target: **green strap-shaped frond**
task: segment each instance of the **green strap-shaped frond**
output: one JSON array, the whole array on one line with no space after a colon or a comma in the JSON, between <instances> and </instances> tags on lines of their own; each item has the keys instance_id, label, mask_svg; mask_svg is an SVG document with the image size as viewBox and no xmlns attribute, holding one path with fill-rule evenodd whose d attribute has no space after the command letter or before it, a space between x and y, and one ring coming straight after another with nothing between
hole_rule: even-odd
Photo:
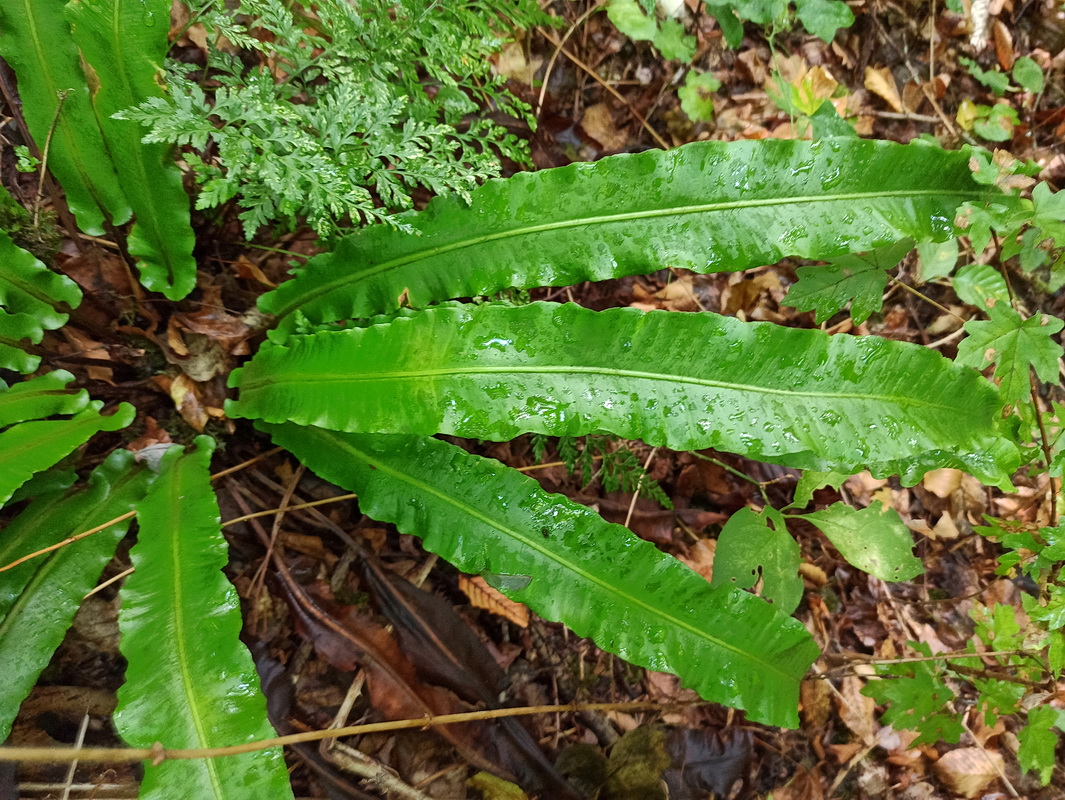
<instances>
[{"instance_id":1,"label":"green strap-shaped frond","mask_svg":"<svg viewBox=\"0 0 1065 800\"><path fill-rule=\"evenodd\" d=\"M67 16L72 26L74 42L100 82L91 97L106 144L136 219L128 241L129 252L136 258L142 282L149 290L162 292L171 300L183 299L195 285L196 265L191 253L195 243L190 221L190 203L169 146L141 142L146 131L137 122L112 118L117 113L164 93L156 79L168 51L170 0L80 0L67 5Z\"/></svg>"},{"instance_id":2,"label":"green strap-shaped frond","mask_svg":"<svg viewBox=\"0 0 1065 800\"><path fill-rule=\"evenodd\" d=\"M0 741L6 739L20 703L25 699L62 640L85 596L94 586L130 523L126 520L40 558L33 559L0 574L0 664L4 664L4 678L0 682ZM124 450L113 453L89 478L87 486L66 494L60 493L40 497L0 533L0 567L127 513L144 493L153 475L148 469L133 465L134 455Z\"/></svg>"},{"instance_id":3,"label":"green strap-shaped frond","mask_svg":"<svg viewBox=\"0 0 1065 800\"><path fill-rule=\"evenodd\" d=\"M74 414L84 409L89 403L88 393L84 390L76 391L66 389L67 384L75 378L72 374L63 370L58 370L20 383L0 391L0 428L28 420L40 419L59 414Z\"/></svg>"},{"instance_id":4,"label":"green strap-shaped frond","mask_svg":"<svg viewBox=\"0 0 1065 800\"><path fill-rule=\"evenodd\" d=\"M65 0L4 0L0 5L0 54L15 70L24 115L36 144L43 151L54 123L54 130L50 142L47 167L63 186L68 203L82 230L92 235L105 234L104 223L121 224L130 219L131 211L103 140L90 99L90 82L83 70L63 12ZM93 83L108 76L91 75Z\"/></svg>"},{"instance_id":5,"label":"green strap-shaped frond","mask_svg":"<svg viewBox=\"0 0 1065 800\"><path fill-rule=\"evenodd\" d=\"M231 379L241 394L229 407L230 415L367 433L446 434L503 441L528 431L558 436L604 431L681 451L713 447L771 463L851 474L868 467L878 475L899 474L910 485L930 468L951 466L966 470L988 483L1007 487L1019 460L1016 448L998 431L1001 402L994 386L971 369L959 367L932 350L876 337L835 336L765 323L747 323L714 314L615 309L597 313L571 304L536 303L519 307L496 305L439 307L371 327L293 337L284 345L269 345Z\"/></svg>"},{"instance_id":6,"label":"green strap-shaped frond","mask_svg":"<svg viewBox=\"0 0 1065 800\"><path fill-rule=\"evenodd\" d=\"M35 474L55 464L100 431L114 431L126 427L133 421L135 410L131 405L123 403L110 417L99 414L102 402L94 401L71 419L22 422L0 433L0 504L5 503L19 486Z\"/></svg>"},{"instance_id":7,"label":"green strap-shaped frond","mask_svg":"<svg viewBox=\"0 0 1065 800\"><path fill-rule=\"evenodd\" d=\"M221 532L218 504L210 483L209 466L215 443L208 437L198 437L195 452L184 454L178 446L163 456L162 472L138 507L139 537L130 554L135 571L126 581L119 620L122 652L128 663L125 685L120 689L115 724L122 737L133 747L148 747L157 741L169 748L202 748L237 744L276 736L267 719L265 702L250 654L239 639L242 623L238 595L222 571L228 561L227 544ZM265 751L223 758L165 762L159 766L146 765L140 796L142 800L256 800L293 797L280 748Z\"/></svg>"},{"instance_id":8,"label":"green strap-shaped frond","mask_svg":"<svg viewBox=\"0 0 1065 800\"><path fill-rule=\"evenodd\" d=\"M26 373L34 371L40 364L40 357L24 352L25 340L35 343L42 341L44 331L33 316L26 314L9 314L0 308L0 368Z\"/></svg>"},{"instance_id":9,"label":"green strap-shaped frond","mask_svg":"<svg viewBox=\"0 0 1065 800\"><path fill-rule=\"evenodd\" d=\"M590 637L597 645L641 666L674 672L707 699L747 709L753 719L772 724L795 726L799 682L818 652L803 626L753 595L730 588L714 589L700 576L619 525L607 523L593 511L542 490L536 482L492 460L477 457L441 441L424 437L345 434L314 428L266 425L264 429L320 476L359 494L361 510L376 519L394 523L403 532L421 536L426 547L467 573L480 574L493 586L550 620L562 621L579 635Z\"/></svg>"},{"instance_id":10,"label":"green strap-shaped frond","mask_svg":"<svg viewBox=\"0 0 1065 800\"><path fill-rule=\"evenodd\" d=\"M77 307L82 299L81 291L73 281L50 270L32 254L15 245L8 233L0 231L0 367L25 372L35 369L40 359L23 353L18 345L19 340L28 340L33 343L40 343L44 330L54 330L67 323L69 310Z\"/></svg>"},{"instance_id":11,"label":"green strap-shaped frond","mask_svg":"<svg viewBox=\"0 0 1065 800\"><path fill-rule=\"evenodd\" d=\"M685 267L701 272L737 270L773 263L786 256L825 258L866 251L907 238L922 241L950 236L957 207L990 191L971 178L967 154L926 146L854 139L813 142L778 140L692 143L668 152L650 151L491 181L474 192L470 204L456 197L435 198L424 212L404 218L416 235L379 225L365 229L342 241L335 252L314 258L296 277L260 299L261 310L279 316L282 333L293 330L300 312L314 323L371 315L407 304L418 307L449 299L491 294L507 287L559 286L649 272L665 267Z\"/></svg>"}]
</instances>

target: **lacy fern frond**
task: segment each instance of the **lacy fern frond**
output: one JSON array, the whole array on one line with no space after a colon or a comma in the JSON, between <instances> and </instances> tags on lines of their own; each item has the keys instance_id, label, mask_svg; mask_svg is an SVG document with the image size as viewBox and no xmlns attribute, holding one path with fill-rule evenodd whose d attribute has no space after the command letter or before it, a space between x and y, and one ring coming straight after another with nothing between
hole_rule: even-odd
<instances>
[{"instance_id":1,"label":"lacy fern frond","mask_svg":"<svg viewBox=\"0 0 1065 800\"><path fill-rule=\"evenodd\" d=\"M247 237L272 221L292 226L303 219L323 238L347 227L377 222L398 224L395 215L413 207L412 192L418 188L467 197L480 181L499 175L501 156L527 164L528 145L492 121L465 119L483 107L531 122L528 107L507 92L502 78L491 73L489 57L503 46L502 32L541 23L546 19L532 0L486 0L458 3L387 2L376 0L354 6L342 0L324 0L313 5L270 0L243 0L234 8L213 0L199 17L208 34L208 59L202 71L179 63L168 64L169 99L154 98L120 115L149 127L145 140L191 147L190 162L201 186L196 207L205 210L236 199ZM231 51L235 47L261 62L249 67Z\"/></svg>"}]
</instances>

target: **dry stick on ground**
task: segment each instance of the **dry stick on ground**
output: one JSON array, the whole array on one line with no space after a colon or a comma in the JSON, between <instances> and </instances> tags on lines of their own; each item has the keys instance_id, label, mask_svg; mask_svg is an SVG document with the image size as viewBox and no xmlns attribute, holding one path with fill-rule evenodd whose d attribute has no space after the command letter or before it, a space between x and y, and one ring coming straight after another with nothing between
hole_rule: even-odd
<instances>
[{"instance_id":1,"label":"dry stick on ground","mask_svg":"<svg viewBox=\"0 0 1065 800\"><path fill-rule=\"evenodd\" d=\"M274 518L265 555L252 580L249 590L249 597L255 602L260 591L264 589L265 578L268 566L273 556L282 521L293 494L305 470L305 465L300 463L294 471L282 497L280 505ZM253 620L252 629L256 628ZM258 608L257 602L254 607Z\"/></svg>"},{"instance_id":2,"label":"dry stick on ground","mask_svg":"<svg viewBox=\"0 0 1065 800\"><path fill-rule=\"evenodd\" d=\"M1002 766L992 758L983 742L979 740L964 719L965 715L963 713L959 720L961 725L981 752L985 759L1004 784L1011 796L1018 799L1021 797L1007 776Z\"/></svg>"},{"instance_id":3,"label":"dry stick on ground","mask_svg":"<svg viewBox=\"0 0 1065 800\"><path fill-rule=\"evenodd\" d=\"M493 709L444 715L427 715L421 718L356 725L337 729L316 730L224 747L195 749L166 749L159 742L151 748L92 748L0 747L0 761L19 761L37 763L64 763L75 759L87 763L133 763L149 759L155 765L167 760L186 760L221 757L261 751L279 746L339 737L405 730L426 729L430 727L506 717L593 711L613 711L617 712L648 711L667 713L698 705L711 705L707 700L694 700L665 704L649 701L639 701L616 703L577 703Z\"/></svg>"},{"instance_id":4,"label":"dry stick on ground","mask_svg":"<svg viewBox=\"0 0 1065 800\"><path fill-rule=\"evenodd\" d=\"M903 289L930 304L941 311L963 323L970 321L960 316L941 304L895 277L889 278L893 284Z\"/></svg>"},{"instance_id":5,"label":"dry stick on ground","mask_svg":"<svg viewBox=\"0 0 1065 800\"><path fill-rule=\"evenodd\" d=\"M977 144L965 131L959 133L936 99L929 85L920 79L909 58L908 52L900 49L895 43L893 37L887 35L878 17L874 15L873 19L882 40L886 44L891 47L902 60L914 81L920 89L952 137L956 139L962 138L970 144Z\"/></svg>"},{"instance_id":6,"label":"dry stick on ground","mask_svg":"<svg viewBox=\"0 0 1065 800\"><path fill-rule=\"evenodd\" d=\"M50 148L54 133L58 123L61 112L68 97L73 90L66 90L58 93L58 102L56 111L46 137L40 164L40 177L34 203L33 225L35 228L39 227L39 216L44 193L47 165Z\"/></svg>"},{"instance_id":7,"label":"dry stick on ground","mask_svg":"<svg viewBox=\"0 0 1065 800\"><path fill-rule=\"evenodd\" d=\"M430 800L417 789L404 782L376 760L356 749L342 744L335 739L324 739L320 742L319 754L328 761L381 787L388 793L404 800ZM299 507L313 507L314 504L289 505L302 474L303 464L285 491L281 507L271 510L277 513L270 539L271 548L266 552L260 572L265 573L265 567L271 560L277 532L286 512ZM353 680L330 727L341 728L355 702L361 694L365 678L365 671L360 669ZM436 559L435 555L429 559L428 569L423 569L422 579L416 583L420 586ZM356 547L349 536L340 536L350 549ZM332 526L336 525L319 511L312 512ZM355 495L347 495L343 499L353 499ZM254 518L258 515L252 514L243 519ZM392 627L390 623L386 628L391 632ZM242 501L235 499L244 508Z\"/></svg>"},{"instance_id":8,"label":"dry stick on ground","mask_svg":"<svg viewBox=\"0 0 1065 800\"><path fill-rule=\"evenodd\" d=\"M630 502L624 523L624 527L628 527L634 512L635 508L647 471L659 448L653 447L644 463L642 472L639 477Z\"/></svg>"},{"instance_id":9,"label":"dry stick on ground","mask_svg":"<svg viewBox=\"0 0 1065 800\"><path fill-rule=\"evenodd\" d=\"M387 795L394 796L407 800L429 800L424 796L375 759L352 748L348 748L351 752L343 765L353 774L372 783L384 790ZM280 522L285 513L284 502L291 497L294 492L300 476L298 471L285 491L284 499L273 527L273 535L268 536L260 523L253 518L251 525L267 551L263 559L264 564L275 563L284 580L291 580L280 553L273 548ZM231 490L236 485L232 482L227 482L233 500L244 510L248 509L246 502L240 494ZM322 754L335 763L329 752Z\"/></svg>"},{"instance_id":10,"label":"dry stick on ground","mask_svg":"<svg viewBox=\"0 0 1065 800\"><path fill-rule=\"evenodd\" d=\"M558 42L548 32L538 29L545 39L555 46L577 66L584 71L607 91L626 106L633 116L664 151L672 148L648 122L645 117L636 110L627 99L601 78L595 70L569 51Z\"/></svg>"},{"instance_id":11,"label":"dry stick on ground","mask_svg":"<svg viewBox=\"0 0 1065 800\"><path fill-rule=\"evenodd\" d=\"M542 112L551 74L558 57L565 43L584 21L588 19L591 15L604 7L597 0L592 7L574 21L559 42L555 45L555 49L545 69L540 92L538 96L535 112L537 116Z\"/></svg>"},{"instance_id":12,"label":"dry stick on ground","mask_svg":"<svg viewBox=\"0 0 1065 800\"><path fill-rule=\"evenodd\" d=\"M1040 431L1041 447L1047 466L1049 480L1050 525L1058 524L1057 509L1057 487L1054 479L1049 473L1052 462L1052 455L1050 449L1050 441L1038 400L1038 386L1031 368L1029 367L1030 396ZM993 238L997 254L999 255L1000 272L1003 276L1012 309L1017 309L1019 305L1008 269L1001 259L1002 246L997 235L993 234Z\"/></svg>"}]
</instances>

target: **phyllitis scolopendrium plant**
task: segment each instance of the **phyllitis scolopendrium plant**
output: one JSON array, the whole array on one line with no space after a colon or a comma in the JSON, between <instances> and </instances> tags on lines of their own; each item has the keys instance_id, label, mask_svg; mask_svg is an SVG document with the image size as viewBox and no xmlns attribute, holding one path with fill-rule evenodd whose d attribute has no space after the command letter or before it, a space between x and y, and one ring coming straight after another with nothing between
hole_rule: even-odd
<instances>
[{"instance_id":1,"label":"phyllitis scolopendrium plant","mask_svg":"<svg viewBox=\"0 0 1065 800\"><path fill-rule=\"evenodd\" d=\"M277 319L270 340L232 382L238 393L228 412L252 419L322 476L358 492L364 512L422 536L427 547L614 652L648 667L674 671L707 698L745 708L754 720L795 725L798 683L818 651L808 632L788 615L798 601L793 580L766 580L766 602L724 576L711 584L632 534L503 466L432 437L440 433L496 440L521 434L576 435L604 431L678 449L713 447L816 472L898 474L909 484L933 467L958 466L994 486L1008 487L1020 454L1001 418L1002 396L976 372L915 346L869 337L838 336L722 317L619 309L601 312L546 302L520 306L447 302L516 287L557 286L679 267L705 272L744 269L792 257L821 260L874 250L903 241L932 242L952 236L958 206L1026 210L1031 204L974 180L967 153L849 139L820 142L703 143L490 182L465 200L444 197L404 220L417 235L377 226L350 236L261 301L261 310ZM127 424L130 410L101 418L83 393L66 393L67 374L56 373L17 385L0 396L10 409L0 453L10 463L32 447L40 462L3 472L11 494L34 473L48 478L23 489L37 499L5 533L0 567L75 533L136 512L140 526L120 622L129 667L117 717L118 729L131 744L202 747L265 737L269 730L250 659L237 638L240 619L234 593L219 572L225 552L208 476L209 439L187 454L175 447L159 462L140 465L118 452L77 487L42 471L95 431ZM121 531L112 524L106 539L92 537L1 574L0 661L15 679L0 688L3 732L46 662L85 592L94 584ZM282 760L273 752L228 761L170 762L145 768L145 797L281 797L287 792ZM807 514L852 561L888 578L914 572L898 518L873 510ZM721 535L740 530L786 549L783 517L742 512ZM28 396L52 398L49 414L76 414L71 420L31 421ZM4 300L20 332L35 313L14 290ZM52 309L46 327L63 324L62 312ZM61 448L55 436L76 426Z\"/></svg>"},{"instance_id":2,"label":"phyllitis scolopendrium plant","mask_svg":"<svg viewBox=\"0 0 1065 800\"><path fill-rule=\"evenodd\" d=\"M424 537L425 545L466 571L483 574L512 597L639 664L677 672L706 697L746 708L757 720L794 725L798 682L817 652L806 631L771 604L728 585L713 586L631 534L508 469L430 437L437 433L502 441L525 432L570 436L604 431L675 449L716 448L803 469L900 476L910 484L932 467L957 466L994 485L1007 486L1019 454L1001 426L998 390L978 374L922 348L873 337L843 337L705 314L642 313L631 308L596 312L570 305L454 304L448 298L490 294L506 288L569 284L677 266L703 271L742 269L793 255L814 259L866 251L903 239L926 240L949 237L958 204L987 194L973 179L966 154L849 139L812 143L779 141L693 144L668 153L650 152L488 183L470 203L443 197L409 220L417 237L375 227L343 241L335 252L315 259L291 281L263 298L260 309L280 318L269 343L231 381L240 390L228 413L253 419L319 474L359 494L363 511Z\"/></svg>"}]
</instances>

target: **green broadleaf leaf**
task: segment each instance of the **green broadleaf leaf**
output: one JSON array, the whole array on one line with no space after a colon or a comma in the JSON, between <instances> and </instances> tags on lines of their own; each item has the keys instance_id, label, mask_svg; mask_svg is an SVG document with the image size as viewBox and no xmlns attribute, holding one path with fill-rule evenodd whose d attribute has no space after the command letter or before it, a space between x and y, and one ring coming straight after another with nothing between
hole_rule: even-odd
<instances>
[{"instance_id":1,"label":"green broadleaf leaf","mask_svg":"<svg viewBox=\"0 0 1065 800\"><path fill-rule=\"evenodd\" d=\"M682 110L692 121L710 121L713 117L714 106L713 95L722 85L711 72L697 72L692 70L687 73L684 86L677 90Z\"/></svg>"},{"instance_id":2,"label":"green broadleaf leaf","mask_svg":"<svg viewBox=\"0 0 1065 800\"><path fill-rule=\"evenodd\" d=\"M868 467L878 475L900 474L911 485L929 468L954 465L997 485L1007 485L1019 458L1014 446L998 432L1001 403L996 388L980 376L925 348L875 337L837 336L703 313L643 312L628 308L596 312L570 304L535 303L519 307L497 305L437 307L381 325L291 338L289 344L265 346L247 366L234 372L230 383L241 388L239 399L228 404L229 415L371 433L443 433L504 441L526 432L572 436L604 431L677 450L720 449L787 466L854 473Z\"/></svg>"},{"instance_id":3,"label":"green broadleaf leaf","mask_svg":"<svg viewBox=\"0 0 1065 800\"><path fill-rule=\"evenodd\" d=\"M0 308L0 368L26 373L33 372L40 364L40 357L31 355L24 351L22 340L28 340L33 343L41 342L44 332L40 325L30 314L9 314Z\"/></svg>"},{"instance_id":4,"label":"green broadleaf leaf","mask_svg":"<svg viewBox=\"0 0 1065 800\"><path fill-rule=\"evenodd\" d=\"M798 573L801 556L798 545L784 527L770 527L768 519L745 507L731 516L718 536L713 565L713 586L734 586L741 589L753 588L760 579L763 585L762 596L785 614L791 614L797 607L803 595L803 583Z\"/></svg>"},{"instance_id":5,"label":"green broadleaf leaf","mask_svg":"<svg viewBox=\"0 0 1065 800\"><path fill-rule=\"evenodd\" d=\"M919 283L927 283L940 278L949 276L957 264L959 252L959 247L957 238L952 238L942 242L928 242L916 244L919 260Z\"/></svg>"},{"instance_id":6,"label":"green broadleaf leaf","mask_svg":"<svg viewBox=\"0 0 1065 800\"><path fill-rule=\"evenodd\" d=\"M87 390L74 391L66 389L66 385L75 378L72 374L63 370L58 370L17 384L6 389L0 390L0 428L28 420L40 419L59 414L74 414L85 409L89 402Z\"/></svg>"},{"instance_id":7,"label":"green broadleaf leaf","mask_svg":"<svg viewBox=\"0 0 1065 800\"><path fill-rule=\"evenodd\" d=\"M779 140L693 143L668 152L649 151L490 181L472 193L470 204L457 197L434 198L425 211L405 218L416 236L383 226L369 227L341 241L335 252L312 259L297 277L260 299L261 310L281 317L281 334L295 330L298 310L314 323L372 315L396 309L404 302L415 307L454 298L491 294L508 287L561 286L652 271L667 266L710 272L736 270L773 263L786 256L822 259L871 250L903 239L938 240L952 235L956 208L993 190L974 182L965 151L953 152L927 146L838 138L815 143Z\"/></svg>"},{"instance_id":8,"label":"green broadleaf leaf","mask_svg":"<svg viewBox=\"0 0 1065 800\"><path fill-rule=\"evenodd\" d=\"M43 150L54 122L55 128L50 141L47 166L63 187L70 207L83 231L96 236L105 234L104 221L120 225L130 218L131 212L109 154L105 148L91 103L89 85L80 65L78 52L71 40L70 29L63 13L65 0L7 0L0 4L0 53L16 72L24 116L38 148Z\"/></svg>"},{"instance_id":9,"label":"green broadleaf leaf","mask_svg":"<svg viewBox=\"0 0 1065 800\"><path fill-rule=\"evenodd\" d=\"M727 44L731 48L737 48L743 41L743 25L732 5L711 2L706 4L707 13L714 17L722 31Z\"/></svg>"},{"instance_id":10,"label":"green broadleaf leaf","mask_svg":"<svg viewBox=\"0 0 1065 800\"><path fill-rule=\"evenodd\" d=\"M665 19L661 23L653 38L652 43L665 59L672 59L690 62L696 52L696 41L694 36L687 34L682 24L674 19Z\"/></svg>"},{"instance_id":11,"label":"green broadleaf leaf","mask_svg":"<svg viewBox=\"0 0 1065 800\"><path fill-rule=\"evenodd\" d=\"M65 309L75 308L81 302L81 291L71 279L53 272L29 252L16 246L6 233L0 232L0 302L8 312L32 315L45 330L53 330L65 325L69 317Z\"/></svg>"},{"instance_id":12,"label":"green broadleaf leaf","mask_svg":"<svg viewBox=\"0 0 1065 800\"><path fill-rule=\"evenodd\" d=\"M1059 741L1059 734L1055 729L1060 730L1065 729L1065 714L1060 710L1047 705L1041 705L1028 712L1028 725L1017 734L1021 745L1017 752L1018 762L1025 771L1037 772L1043 786L1049 785L1054 769L1057 763L1056 752Z\"/></svg>"},{"instance_id":13,"label":"green broadleaf leaf","mask_svg":"<svg viewBox=\"0 0 1065 800\"><path fill-rule=\"evenodd\" d=\"M836 503L821 511L798 515L822 531L850 564L885 581L905 581L923 573L923 564L913 553L913 535L895 510L882 507L880 501L875 501L865 509L855 509L843 503Z\"/></svg>"},{"instance_id":14,"label":"green broadleaf leaf","mask_svg":"<svg viewBox=\"0 0 1065 800\"><path fill-rule=\"evenodd\" d=\"M997 302L1008 306L1010 301L1006 283L1000 271L989 265L983 264L970 264L960 268L954 278L953 283L956 292L962 301L985 311Z\"/></svg>"},{"instance_id":15,"label":"green broadleaf leaf","mask_svg":"<svg viewBox=\"0 0 1065 800\"><path fill-rule=\"evenodd\" d=\"M850 302L852 319L859 324L882 308L882 297L887 280L886 270L894 268L914 246L912 240L905 241L867 253L839 257L822 266L798 267L799 282L793 285L781 302L804 311L816 310L815 319L818 324L827 320Z\"/></svg>"},{"instance_id":16,"label":"green broadleaf leaf","mask_svg":"<svg viewBox=\"0 0 1065 800\"><path fill-rule=\"evenodd\" d=\"M896 730L905 729L917 731L920 735L913 741L913 746L924 743L934 744L942 740L956 744L964 731L956 716L945 707L956 696L941 674L942 666L936 662L919 662L877 668L886 677L871 681L860 692L874 699L879 704L888 706L882 717L884 723L892 725ZM910 642L911 646L921 655L931 656L931 651L927 644Z\"/></svg>"},{"instance_id":17,"label":"green broadleaf leaf","mask_svg":"<svg viewBox=\"0 0 1065 800\"><path fill-rule=\"evenodd\" d=\"M848 28L854 23L854 16L847 4L838 0L796 0L796 13L806 30L826 42L831 42L835 35L837 30L841 28Z\"/></svg>"},{"instance_id":18,"label":"green broadleaf leaf","mask_svg":"<svg viewBox=\"0 0 1065 800\"><path fill-rule=\"evenodd\" d=\"M1037 94L1043 91L1045 83L1045 78L1042 70L1034 60L1027 56L1022 56L1014 62L1012 73L1013 80L1023 89L1033 94Z\"/></svg>"},{"instance_id":19,"label":"green broadleaf leaf","mask_svg":"<svg viewBox=\"0 0 1065 800\"><path fill-rule=\"evenodd\" d=\"M735 0L734 6L740 18L751 21L759 25L767 26L782 18L788 13L789 0Z\"/></svg>"},{"instance_id":20,"label":"green broadleaf leaf","mask_svg":"<svg viewBox=\"0 0 1065 800\"><path fill-rule=\"evenodd\" d=\"M984 70L973 60L959 55L958 62L968 70L974 79L989 89L997 96L1001 96L1010 88L1008 75L997 70Z\"/></svg>"},{"instance_id":21,"label":"green broadleaf leaf","mask_svg":"<svg viewBox=\"0 0 1065 800\"><path fill-rule=\"evenodd\" d=\"M116 431L132 423L136 410L125 402L110 416L100 416L101 401L94 401L84 410L67 420L30 421L19 424L0 433L0 504L5 503L16 489L34 474L50 467L69 454L99 431Z\"/></svg>"},{"instance_id":22,"label":"green broadleaf leaf","mask_svg":"<svg viewBox=\"0 0 1065 800\"><path fill-rule=\"evenodd\" d=\"M169 748L202 748L232 745L276 736L266 717L266 706L250 654L239 639L242 623L238 595L222 571L228 560L226 542L221 532L218 505L210 483L209 464L214 445L209 437L197 437L195 452L184 454L178 446L163 456L162 472L138 507L139 537L130 554L135 571L126 581L119 618L122 652L129 663L115 716L116 729L131 747L149 747L157 741ZM264 751L220 758L146 764L141 790L141 800L233 800L293 797L280 747Z\"/></svg>"},{"instance_id":23,"label":"green broadleaf leaf","mask_svg":"<svg viewBox=\"0 0 1065 800\"><path fill-rule=\"evenodd\" d=\"M467 573L493 575L504 593L628 660L651 669L672 671L707 699L748 709L751 718L770 724L795 726L798 683L818 651L803 627L753 595L725 587L714 589L700 576L619 525L607 523L592 510L543 491L535 481L493 461L474 456L442 441L419 437L342 434L315 428L265 425L264 429L320 476L359 494L361 510L376 519L394 523L401 531L421 536L425 546Z\"/></svg>"},{"instance_id":24,"label":"green broadleaf leaf","mask_svg":"<svg viewBox=\"0 0 1065 800\"><path fill-rule=\"evenodd\" d=\"M135 121L113 118L115 114L164 93L155 79L169 49L170 0L79 0L65 7L73 29L74 40L84 58L101 82L91 98L108 149L136 219L128 240L128 250L135 257L144 287L175 300L183 299L196 284L196 263L191 254L195 243L190 221L190 201L183 187L181 171L173 161L170 146L141 142L146 131Z\"/></svg>"},{"instance_id":25,"label":"green broadleaf leaf","mask_svg":"<svg viewBox=\"0 0 1065 800\"><path fill-rule=\"evenodd\" d=\"M1065 327L1065 321L1041 313L1025 320L1014 310L1004 303L997 303L988 310L992 319L985 321L973 320L964 324L965 330L969 335L959 344L957 362L982 370L989 363L995 363L995 375L1000 381L1003 402L1008 403L1018 402L1030 395L1030 368L1034 369L1039 379L1049 382L1057 380L1058 360L1063 354L1063 348L1050 338Z\"/></svg>"},{"instance_id":26,"label":"green broadleaf leaf","mask_svg":"<svg viewBox=\"0 0 1065 800\"><path fill-rule=\"evenodd\" d=\"M823 472L807 470L802 473L797 483L792 504L788 507L793 507L798 509L805 508L810 502L815 491L823 487L828 486L837 489L851 476L847 473L831 472Z\"/></svg>"},{"instance_id":27,"label":"green broadleaf leaf","mask_svg":"<svg viewBox=\"0 0 1065 800\"><path fill-rule=\"evenodd\" d=\"M65 634L85 595L92 589L129 525L128 519L42 557L29 561L0 574L0 664L4 664L4 680L0 682L0 741L6 739L20 703L27 696ZM0 539L0 567L127 513L144 493L152 477L149 470L134 465L134 454L121 450L115 452L89 476L88 485L66 494L60 493L39 498L5 528Z\"/></svg>"},{"instance_id":28,"label":"green broadleaf leaf","mask_svg":"<svg viewBox=\"0 0 1065 800\"><path fill-rule=\"evenodd\" d=\"M826 100L821 103L809 117L813 130L813 137L818 140L827 138L842 137L857 138L858 134L853 126L840 116L834 105Z\"/></svg>"},{"instance_id":29,"label":"green broadleaf leaf","mask_svg":"<svg viewBox=\"0 0 1065 800\"><path fill-rule=\"evenodd\" d=\"M634 41L651 41L654 37L658 28L655 17L646 15L635 0L610 0L607 9L608 17L618 30Z\"/></svg>"}]
</instances>

